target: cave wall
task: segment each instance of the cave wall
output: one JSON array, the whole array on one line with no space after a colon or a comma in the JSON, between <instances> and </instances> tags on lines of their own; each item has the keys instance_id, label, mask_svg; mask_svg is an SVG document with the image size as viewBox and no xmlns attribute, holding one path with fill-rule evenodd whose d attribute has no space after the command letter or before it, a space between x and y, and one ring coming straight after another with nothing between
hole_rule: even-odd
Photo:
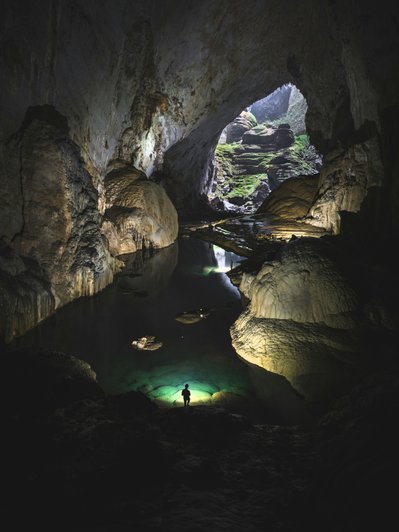
<instances>
[{"instance_id":1,"label":"cave wall","mask_svg":"<svg viewBox=\"0 0 399 532\"><path fill-rule=\"evenodd\" d=\"M18 0L5 2L0 25L0 66L4 81L0 86L0 244L37 263L38 270L44 269L54 301L66 301L92 291L86 284L100 288L111 281L117 267L101 228L106 203L104 178L117 168L136 168L159 182L181 212L192 211L209 186L208 166L221 130L245 107L285 83L292 82L300 89L308 101L307 126L311 141L325 156L339 148L345 156L356 151L355 146L373 142L372 167L381 169L379 178L370 179L387 193L376 195L379 203L370 207L384 213L379 217L369 216L385 229L397 230L399 223L398 159L396 149L399 84L397 14L393 7L373 3L339 0L327 3L310 0L300 2L251 0L243 4L237 0L137 1ZM350 186L341 202L324 211L338 213L342 205L360 209L362 200L352 200ZM51 210L46 203L49 194L57 195L65 219L47 214L58 209L56 199ZM89 209L74 206L78 196L72 187L83 188ZM56 291L54 278L58 263L68 282ZM69 263L62 260L64 247L71 251ZM75 277L83 280L79 290L75 290ZM55 171L50 154L59 159ZM349 163L348 177L357 176ZM361 179L370 172L364 165ZM71 219L71 232L63 227Z\"/></svg>"},{"instance_id":2,"label":"cave wall","mask_svg":"<svg viewBox=\"0 0 399 532\"><path fill-rule=\"evenodd\" d=\"M1 135L4 140L19 129L28 107L50 104L67 119L71 138L79 146L97 187L101 187L101 179L116 159L123 159L151 176L154 171L165 170L165 184L180 208L204 191L210 154L222 129L246 106L285 83L292 82L302 91L308 102L307 126L313 142L324 155L340 143L348 146L375 136L383 139L385 129L390 127L383 118L387 109L397 107L397 35L393 8L382 9L371 2L319 2L308 0L301 2L251 1L245 5L238 1L202 2L173 0L145 2L62 2L21 0L10 4L1 23L2 46L1 65L7 83L2 86Z\"/></svg>"}]
</instances>

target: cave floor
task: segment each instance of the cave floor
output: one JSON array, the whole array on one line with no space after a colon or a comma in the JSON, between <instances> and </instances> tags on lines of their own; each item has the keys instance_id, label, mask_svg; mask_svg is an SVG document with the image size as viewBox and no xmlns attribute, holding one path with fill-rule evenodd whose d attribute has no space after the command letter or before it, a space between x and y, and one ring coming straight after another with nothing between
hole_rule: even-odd
<instances>
[{"instance_id":1,"label":"cave floor","mask_svg":"<svg viewBox=\"0 0 399 532\"><path fill-rule=\"evenodd\" d=\"M4 529L19 531L37 527L44 531L121 532L136 530L144 532L201 531L260 532L265 530L293 532L387 530L395 507L395 493L390 484L398 473L396 421L399 410L399 374L385 373L374 377L339 403L311 429L254 423L245 417L213 406L195 406L187 408L160 409L138 392L102 397L81 389L68 402L60 395L62 387L52 391L51 401L37 401L45 387L27 396L22 389L8 390L9 403L2 401L2 482L6 489L0 502L1 519L10 526ZM45 384L45 376L36 380L37 387Z\"/></svg>"}]
</instances>

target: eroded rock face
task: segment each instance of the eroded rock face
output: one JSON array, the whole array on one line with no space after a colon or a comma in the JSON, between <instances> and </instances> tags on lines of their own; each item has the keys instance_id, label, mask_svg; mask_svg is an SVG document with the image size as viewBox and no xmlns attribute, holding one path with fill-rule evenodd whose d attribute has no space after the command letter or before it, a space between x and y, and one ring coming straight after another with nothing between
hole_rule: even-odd
<instances>
[{"instance_id":1,"label":"eroded rock face","mask_svg":"<svg viewBox=\"0 0 399 532\"><path fill-rule=\"evenodd\" d=\"M291 84L287 84L279 88L268 96L250 106L250 110L255 116L259 123L270 122L275 124L284 123L289 123L295 135L306 134L306 129L305 118L308 107L305 98L296 86Z\"/></svg>"},{"instance_id":2,"label":"eroded rock face","mask_svg":"<svg viewBox=\"0 0 399 532\"><path fill-rule=\"evenodd\" d=\"M282 319L305 323L322 323L335 328L351 328L354 324L349 314L357 309L358 305L356 296L331 259L326 256L326 248L317 240L300 239L284 247L279 261L274 264L265 264L256 277L251 285L247 295L251 300L251 310L255 317L260 318Z\"/></svg>"},{"instance_id":3,"label":"eroded rock face","mask_svg":"<svg viewBox=\"0 0 399 532\"><path fill-rule=\"evenodd\" d=\"M250 110L255 116L259 123L276 120L285 115L288 110L292 87L289 83L276 89L273 93L251 105Z\"/></svg>"},{"instance_id":4,"label":"eroded rock face","mask_svg":"<svg viewBox=\"0 0 399 532\"><path fill-rule=\"evenodd\" d=\"M159 185L146 179L145 175L135 169L129 168L113 172L108 176L105 182L106 193L105 191L106 205L105 218L101 229L107 239L111 253L117 255L134 252L143 248L160 248L169 246L177 239L178 225L177 213L165 190Z\"/></svg>"},{"instance_id":5,"label":"eroded rock face","mask_svg":"<svg viewBox=\"0 0 399 532\"><path fill-rule=\"evenodd\" d=\"M113 273L117 268L117 264L103 243L99 229L100 225L100 215L98 211L98 195L91 182L90 176L82 167L78 150L64 133L50 125L35 119L23 132L21 138L16 138L15 153L19 152L20 174L21 202L22 223L19 232L12 237L13 247L22 255L33 257L46 270L58 306L83 295L91 295L104 287L112 281Z\"/></svg>"},{"instance_id":6,"label":"eroded rock face","mask_svg":"<svg viewBox=\"0 0 399 532\"><path fill-rule=\"evenodd\" d=\"M248 307L231 328L232 343L237 353L245 359L268 370L285 376L295 388L311 403L321 394L335 393L348 382L359 362L358 343L356 332L359 304L356 294L342 275L333 260L330 247L318 239L299 239L283 247L280 259L264 265L256 276L244 273L240 289L251 302Z\"/></svg>"},{"instance_id":7,"label":"eroded rock face","mask_svg":"<svg viewBox=\"0 0 399 532\"><path fill-rule=\"evenodd\" d=\"M243 144L250 144L261 145L271 150L269 151L274 151L291 146L295 142L295 137L288 124L282 124L277 128L265 126L259 126L244 133L242 140Z\"/></svg>"},{"instance_id":8,"label":"eroded rock face","mask_svg":"<svg viewBox=\"0 0 399 532\"><path fill-rule=\"evenodd\" d=\"M325 228L337 235L340 231L340 212L343 211L355 213L359 211L370 187L380 187L383 182L383 172L379 147L375 138L370 141L352 146L346 151L338 150L330 153L326 159L320 172L320 180L317 196L305 219L308 223Z\"/></svg>"},{"instance_id":9,"label":"eroded rock face","mask_svg":"<svg viewBox=\"0 0 399 532\"><path fill-rule=\"evenodd\" d=\"M0 251L0 341L10 342L13 338L21 335L54 311L56 302L50 284L46 279L46 274L35 260L19 256L11 247L5 246Z\"/></svg>"},{"instance_id":10,"label":"eroded rock face","mask_svg":"<svg viewBox=\"0 0 399 532\"><path fill-rule=\"evenodd\" d=\"M111 256L101 237L100 228L100 215L98 209L98 195L87 172L83 167L77 146L71 141L66 132L51 124L35 118L8 142L9 149L6 159L8 172L13 178L14 191L8 190L9 195L16 198L14 223L5 223L3 237L14 250L13 264L20 264L13 276L13 280L3 285L2 326L1 334L8 339L25 331L47 316L56 308L76 298L86 295L92 295L106 286L113 280L113 274L119 267L118 261ZM27 286L25 281L30 278L36 280ZM3 276L10 274L7 266Z\"/></svg>"}]
</instances>

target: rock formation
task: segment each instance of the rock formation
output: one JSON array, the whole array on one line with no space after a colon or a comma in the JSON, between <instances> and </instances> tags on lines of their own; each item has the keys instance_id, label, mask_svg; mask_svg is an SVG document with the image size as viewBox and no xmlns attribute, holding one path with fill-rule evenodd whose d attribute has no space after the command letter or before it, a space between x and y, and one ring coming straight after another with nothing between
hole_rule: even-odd
<instances>
[{"instance_id":1,"label":"rock formation","mask_svg":"<svg viewBox=\"0 0 399 532\"><path fill-rule=\"evenodd\" d=\"M306 131L324 161L315 198L303 219L337 235L320 241L297 239L284 246L253 275L244 275L240 288L251 301L231 330L234 346L242 358L285 377L316 411L372 367L375 374L336 405L313 433L248 423L241 417L216 410L199 410L192 417L161 413L141 394L105 398L88 366L52 353L37 365L14 351L5 361L6 386L1 386L4 443L2 478L6 487L1 514L22 531L29 527L53 530L61 514L65 530L187 530L188 522L200 529L241 530L388 530L395 517L395 494L391 487L397 476L396 420L398 412L397 321L385 318L387 298L397 318L398 284L394 252L399 233L399 65L396 3L303 0L299 2L263 1L215 0L120 0L116 2L4 0L0 22L0 232L0 341L13 339L74 298L95 293L111 281L120 264L112 253L152 246L170 243L176 231L176 216L162 187L182 215L193 215L212 185L211 160L221 132L245 107L288 82L294 84L307 100ZM377 372L389 353L396 363ZM339 250L354 269L348 276ZM130 174L114 173L128 167Z\"/></svg>"},{"instance_id":2,"label":"rock formation","mask_svg":"<svg viewBox=\"0 0 399 532\"><path fill-rule=\"evenodd\" d=\"M162 187L155 183L147 180L144 175L135 169L126 168L112 172L105 178L105 219L101 230L107 239L110 251L114 256L134 252L143 248L159 248L166 247L173 243L177 237L178 229L177 213L173 205Z\"/></svg>"},{"instance_id":3,"label":"rock formation","mask_svg":"<svg viewBox=\"0 0 399 532\"><path fill-rule=\"evenodd\" d=\"M335 234L340 233L340 215L341 211L358 213L370 187L381 187L383 182L383 172L379 147L376 138L374 138L364 143L355 145L346 150L337 150L330 153L326 159L320 172L320 181L317 195L305 218L307 222L330 230Z\"/></svg>"},{"instance_id":4,"label":"rock formation","mask_svg":"<svg viewBox=\"0 0 399 532\"><path fill-rule=\"evenodd\" d=\"M2 333L7 340L31 327L58 307L78 297L94 294L112 281L114 272L120 267L118 261L111 256L101 237L100 228L101 218L98 209L98 195L89 175L82 165L77 146L69 139L67 132L54 123L54 119L61 119L55 112L51 116L53 123L48 121L49 109L41 108L28 114L21 130L8 141L8 151L5 156L7 173L15 179L9 181L5 180L3 203L5 207L3 214L10 216L10 210L13 206L16 214L10 218L11 223L5 222L3 238L15 255L13 262L18 265L12 283L7 279L2 288L3 294L1 311ZM4 262L9 264L10 251L6 251ZM37 280L26 287L26 281L29 277ZM11 271L6 266L5 273Z\"/></svg>"},{"instance_id":5,"label":"rock formation","mask_svg":"<svg viewBox=\"0 0 399 532\"><path fill-rule=\"evenodd\" d=\"M319 175L293 177L284 181L274 190L270 194L262 204L258 210L259 213L263 212L277 217L284 220L295 220L299 218L303 218L308 212L314 201L318 189Z\"/></svg>"},{"instance_id":6,"label":"rock formation","mask_svg":"<svg viewBox=\"0 0 399 532\"><path fill-rule=\"evenodd\" d=\"M248 307L231 328L232 341L237 353L245 359L275 373L285 376L296 390L304 396L310 404L324 400L348 384L359 362L357 331L360 309L357 296L335 262L334 254L329 246L320 240L303 238L294 241L282 248L281 256L271 263L266 262L256 276L244 273L239 290L251 301Z\"/></svg>"},{"instance_id":7,"label":"rock formation","mask_svg":"<svg viewBox=\"0 0 399 532\"><path fill-rule=\"evenodd\" d=\"M259 123L271 123L275 125L283 123L289 123L295 135L306 134L306 126L305 119L308 107L306 100L300 90L294 84L288 84L281 87L265 98L256 102L250 106L250 110L255 116Z\"/></svg>"},{"instance_id":8,"label":"rock formation","mask_svg":"<svg viewBox=\"0 0 399 532\"><path fill-rule=\"evenodd\" d=\"M234 119L224 130L225 134L225 143L232 143L240 141L245 133L257 125L256 119L251 113L246 111L242 111L239 116Z\"/></svg>"},{"instance_id":9,"label":"rock formation","mask_svg":"<svg viewBox=\"0 0 399 532\"><path fill-rule=\"evenodd\" d=\"M302 5L292 5L288 15L284 6L276 3L266 7L261 2L248 9L239 1L180 5L174 0L169 0L151 9L152 3L121 1L119 10L105 5L100 14L91 4L80 4L74 9L69 1L59 6L45 0L38 11L29 1L20 2L16 8L8 10L2 20L2 69L8 82L2 88L2 140L6 140L18 130L28 107L50 104L67 119L71 137L81 149L82 156L95 181L100 184L114 160L119 158L150 175L155 171L164 171L164 185L179 209L190 209L209 185L207 177L210 157L222 130L242 109L277 87L294 83L308 102L307 126L312 142L324 156L341 141L345 147L364 141L377 134L380 140L391 138L391 121L396 104L395 56L388 51L395 49L396 31L389 9L381 10L371 3L348 5L341 1L324 7L311 0ZM393 172L395 156L387 141L383 162L388 173ZM391 206L384 215L395 220L398 210ZM397 197L395 186L388 185L392 199ZM233 33L235 37L233 58L229 52ZM380 66L377 56L385 53L385 64Z\"/></svg>"},{"instance_id":10,"label":"rock formation","mask_svg":"<svg viewBox=\"0 0 399 532\"><path fill-rule=\"evenodd\" d=\"M306 135L294 137L292 130L285 126L277 128L264 125L259 125L243 134L241 142L230 144L219 144L216 149L215 154L216 173L209 196L212 202L218 201L223 210L251 213L260 207L265 198L284 181L292 177L317 174L321 164L321 159L314 147L310 145ZM308 209L312 206L309 202Z\"/></svg>"},{"instance_id":11,"label":"rock formation","mask_svg":"<svg viewBox=\"0 0 399 532\"><path fill-rule=\"evenodd\" d=\"M263 126L259 126L248 131L243 136L241 141L245 144L250 144L261 145L270 151L274 151L291 146L294 142L295 138L289 124L281 124L278 128Z\"/></svg>"},{"instance_id":12,"label":"rock formation","mask_svg":"<svg viewBox=\"0 0 399 532\"><path fill-rule=\"evenodd\" d=\"M2 276L1 335L9 337L33 325L53 309L81 295L94 293L111 281L119 264L108 250L108 241L114 253L140 247L140 239L153 247L172 241L175 230L175 217L159 186L163 187L182 215L192 214L212 184L207 171L221 130L251 103L279 87L292 82L305 97L308 105L306 124L310 140L326 161L315 201L304 219L339 234L342 212L361 212L366 201L373 233L393 239L399 234L399 192L397 143L399 111L397 32L394 6L382 7L372 2L332 2L327 4L311 0L291 4L288 12L283 2L253 2L250 6L237 0L182 2L176 0L105 3L99 9L96 3L67 0L63 2L6 2L1 24L0 66L6 83L1 84L0 135L0 235L7 265ZM147 176L128 184L136 200L126 206L107 201L107 177L122 167L135 167ZM158 212L138 213L136 199L139 205L151 203ZM291 143L290 134L281 127L284 145ZM125 238L134 232L134 245ZM26 286L38 274L38 283ZM25 314L5 317L9 311Z\"/></svg>"}]
</instances>

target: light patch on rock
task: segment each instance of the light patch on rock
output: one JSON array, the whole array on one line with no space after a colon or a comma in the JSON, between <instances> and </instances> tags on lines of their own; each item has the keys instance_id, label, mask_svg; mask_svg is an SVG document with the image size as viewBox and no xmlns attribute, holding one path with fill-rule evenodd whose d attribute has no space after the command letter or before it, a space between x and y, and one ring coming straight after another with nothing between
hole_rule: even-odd
<instances>
[{"instance_id":1,"label":"light patch on rock","mask_svg":"<svg viewBox=\"0 0 399 532\"><path fill-rule=\"evenodd\" d=\"M176 240L178 232L177 212L165 191L160 185L145 179L144 175L133 168L113 172L105 182L106 209L102 231L108 242L110 250L113 255L119 255L134 252L143 248L160 248L169 246Z\"/></svg>"},{"instance_id":2,"label":"light patch on rock","mask_svg":"<svg viewBox=\"0 0 399 532\"><path fill-rule=\"evenodd\" d=\"M383 174L380 151L378 145L377 139L374 138L364 143L354 145L344 151L336 150L330 153L326 158L320 173L319 187L316 199L304 221L317 226L325 228L335 234L340 234L340 212L343 211L355 213L359 211L369 187L382 186Z\"/></svg>"},{"instance_id":3,"label":"light patch on rock","mask_svg":"<svg viewBox=\"0 0 399 532\"><path fill-rule=\"evenodd\" d=\"M358 309L359 304L355 293L330 257L329 247L318 239L302 238L291 242L283 248L279 259L265 263L257 275L244 274L239 288L251 302L231 328L232 345L242 358L267 370L285 376L293 387L311 402L319 396L332 394L344 386L364 361L359 355L357 340Z\"/></svg>"}]
</instances>

